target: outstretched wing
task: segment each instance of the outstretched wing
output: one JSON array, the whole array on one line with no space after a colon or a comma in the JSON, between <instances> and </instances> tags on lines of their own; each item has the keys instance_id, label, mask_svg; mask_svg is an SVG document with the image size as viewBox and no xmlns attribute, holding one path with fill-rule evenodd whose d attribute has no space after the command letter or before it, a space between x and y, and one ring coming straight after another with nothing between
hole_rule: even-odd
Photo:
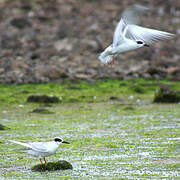
<instances>
[{"instance_id":1,"label":"outstretched wing","mask_svg":"<svg viewBox=\"0 0 180 180\"><path fill-rule=\"evenodd\" d=\"M147 12L148 8L144 6L137 4L135 4L125 10L122 15L123 20L128 24L140 24L140 17L144 15Z\"/></svg>"},{"instance_id":2,"label":"outstretched wing","mask_svg":"<svg viewBox=\"0 0 180 180\"><path fill-rule=\"evenodd\" d=\"M159 41L162 40L168 39L173 37L176 35L166 32L157 30L146 28L140 26L134 25L128 25L126 28L126 32L125 36L133 40L139 40L143 41L146 44L151 44Z\"/></svg>"},{"instance_id":3,"label":"outstretched wing","mask_svg":"<svg viewBox=\"0 0 180 180\"><path fill-rule=\"evenodd\" d=\"M124 41L124 34L123 34L125 29L128 24L139 24L140 22L140 15L141 17L144 13L145 15L146 10L148 10L149 9L145 7L137 4L134 4L134 5L128 8L123 12L122 17L115 29L113 39L113 46L116 46L120 44Z\"/></svg>"},{"instance_id":4,"label":"outstretched wing","mask_svg":"<svg viewBox=\"0 0 180 180\"><path fill-rule=\"evenodd\" d=\"M117 46L123 42L124 40L123 36L123 32L126 26L126 25L123 19L121 17L121 19L115 29L113 39L113 46Z\"/></svg>"}]
</instances>

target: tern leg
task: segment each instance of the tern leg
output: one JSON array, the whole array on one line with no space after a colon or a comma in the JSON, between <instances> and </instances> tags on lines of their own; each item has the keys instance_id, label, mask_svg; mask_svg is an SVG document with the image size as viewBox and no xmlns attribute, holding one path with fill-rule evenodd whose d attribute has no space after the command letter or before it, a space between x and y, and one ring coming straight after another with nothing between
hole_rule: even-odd
<instances>
[{"instance_id":1,"label":"tern leg","mask_svg":"<svg viewBox=\"0 0 180 180\"><path fill-rule=\"evenodd\" d=\"M45 164L47 164L47 162L44 156L43 160L44 158Z\"/></svg>"},{"instance_id":2,"label":"tern leg","mask_svg":"<svg viewBox=\"0 0 180 180\"><path fill-rule=\"evenodd\" d=\"M115 60L114 59L112 60L108 63L108 65L112 65L110 66L113 67L111 66L115 64Z\"/></svg>"},{"instance_id":3,"label":"tern leg","mask_svg":"<svg viewBox=\"0 0 180 180\"><path fill-rule=\"evenodd\" d=\"M150 47L150 45L146 44L143 45L146 47Z\"/></svg>"},{"instance_id":4,"label":"tern leg","mask_svg":"<svg viewBox=\"0 0 180 180\"><path fill-rule=\"evenodd\" d=\"M43 164L41 158L40 159L41 164Z\"/></svg>"}]
</instances>

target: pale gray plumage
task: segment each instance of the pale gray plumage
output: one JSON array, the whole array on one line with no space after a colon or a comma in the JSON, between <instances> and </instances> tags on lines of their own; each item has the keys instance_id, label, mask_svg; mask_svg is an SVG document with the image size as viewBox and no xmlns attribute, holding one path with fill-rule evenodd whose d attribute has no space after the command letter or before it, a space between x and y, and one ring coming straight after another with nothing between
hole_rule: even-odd
<instances>
[{"instance_id":1,"label":"pale gray plumage","mask_svg":"<svg viewBox=\"0 0 180 180\"><path fill-rule=\"evenodd\" d=\"M60 144L63 143L69 144L69 143L65 141L58 137L57 137L52 140L54 141L44 142L33 142L27 143L19 142L14 140L10 140L8 141L28 148L28 150L26 150L27 153L35 157L40 158L40 162L42 157L46 163L45 158L45 157L49 156L55 153L56 153L57 150Z\"/></svg>"},{"instance_id":2,"label":"pale gray plumage","mask_svg":"<svg viewBox=\"0 0 180 180\"><path fill-rule=\"evenodd\" d=\"M175 35L167 32L142 27L137 25L140 23L140 16L142 16L149 9L145 7L137 4L135 4L123 12L122 17L115 29L115 30L113 38L113 43L109 46L100 54L99 59L102 63L107 64L111 63L113 60L113 56L117 54L122 53L140 48L144 46L148 46L152 44L161 40L163 40L171 38Z\"/></svg>"}]
</instances>

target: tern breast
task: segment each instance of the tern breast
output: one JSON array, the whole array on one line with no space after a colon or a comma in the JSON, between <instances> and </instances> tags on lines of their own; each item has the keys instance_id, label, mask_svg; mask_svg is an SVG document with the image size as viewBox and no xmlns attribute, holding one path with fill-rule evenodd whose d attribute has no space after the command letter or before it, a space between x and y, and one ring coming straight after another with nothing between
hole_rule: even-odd
<instances>
[{"instance_id":1,"label":"tern breast","mask_svg":"<svg viewBox=\"0 0 180 180\"><path fill-rule=\"evenodd\" d=\"M137 49L145 45L141 44L139 44L135 41L128 39L127 40L123 42L123 43L119 45L114 47L112 51L112 53L113 55L122 53Z\"/></svg>"}]
</instances>

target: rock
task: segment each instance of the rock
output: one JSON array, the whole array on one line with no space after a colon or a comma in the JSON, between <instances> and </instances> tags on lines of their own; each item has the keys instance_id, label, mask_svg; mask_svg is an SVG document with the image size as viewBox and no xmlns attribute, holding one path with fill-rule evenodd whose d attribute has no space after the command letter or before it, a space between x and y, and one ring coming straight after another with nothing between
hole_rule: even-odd
<instances>
[{"instance_id":1,"label":"rock","mask_svg":"<svg viewBox=\"0 0 180 180\"><path fill-rule=\"evenodd\" d=\"M50 79L50 80L54 80L62 78L62 79L67 78L68 78L68 76L67 72L63 69L61 67L61 69L56 67L52 67L54 66L46 68L46 72L44 72L44 75Z\"/></svg>"},{"instance_id":2,"label":"rock","mask_svg":"<svg viewBox=\"0 0 180 180\"><path fill-rule=\"evenodd\" d=\"M73 31L73 30L72 26L68 23L64 21L62 21L62 23L61 21L56 35L57 39L63 39L71 35Z\"/></svg>"},{"instance_id":3,"label":"rock","mask_svg":"<svg viewBox=\"0 0 180 180\"><path fill-rule=\"evenodd\" d=\"M55 96L50 96L39 94L33 94L35 95L31 95L27 98L27 102L31 102L42 103L56 103L60 102L59 98Z\"/></svg>"},{"instance_id":4,"label":"rock","mask_svg":"<svg viewBox=\"0 0 180 180\"><path fill-rule=\"evenodd\" d=\"M45 166L44 164L40 164L36 165L31 168L33 171L51 171L62 170L73 169L73 166L68 162L64 160L60 160L57 162L48 162Z\"/></svg>"},{"instance_id":5,"label":"rock","mask_svg":"<svg viewBox=\"0 0 180 180\"><path fill-rule=\"evenodd\" d=\"M112 96L108 98L111 100L116 101L120 101L120 99L119 98L115 96Z\"/></svg>"},{"instance_id":6,"label":"rock","mask_svg":"<svg viewBox=\"0 0 180 180\"><path fill-rule=\"evenodd\" d=\"M15 36L11 35L3 35L1 38L1 48L4 49L13 49L14 51L21 48L21 44L18 38L16 37L18 36L13 35Z\"/></svg>"},{"instance_id":7,"label":"rock","mask_svg":"<svg viewBox=\"0 0 180 180\"><path fill-rule=\"evenodd\" d=\"M158 103L179 103L180 101L180 91L176 91L172 90L167 87L161 87L155 94L155 96L153 102Z\"/></svg>"},{"instance_id":8,"label":"rock","mask_svg":"<svg viewBox=\"0 0 180 180\"><path fill-rule=\"evenodd\" d=\"M57 51L62 51L63 50L67 51L71 51L73 47L73 46L70 40L66 38L65 39L59 40L55 42L54 46Z\"/></svg>"},{"instance_id":9,"label":"rock","mask_svg":"<svg viewBox=\"0 0 180 180\"><path fill-rule=\"evenodd\" d=\"M0 130L4 130L8 129L8 128L1 124L0 125Z\"/></svg>"},{"instance_id":10,"label":"rock","mask_svg":"<svg viewBox=\"0 0 180 180\"><path fill-rule=\"evenodd\" d=\"M136 109L132 106L125 106L123 109L123 110L128 111L134 111Z\"/></svg>"},{"instance_id":11,"label":"rock","mask_svg":"<svg viewBox=\"0 0 180 180\"><path fill-rule=\"evenodd\" d=\"M38 107L40 108L36 108L31 111L31 113L35 113L46 114L53 114L54 112L47 110L49 109Z\"/></svg>"},{"instance_id":12,"label":"rock","mask_svg":"<svg viewBox=\"0 0 180 180\"><path fill-rule=\"evenodd\" d=\"M31 24L27 19L27 18L18 17L20 18L15 17L17 18L13 18L10 22L11 25L16 27L17 28L22 29L26 27L31 27L32 25Z\"/></svg>"},{"instance_id":13,"label":"rock","mask_svg":"<svg viewBox=\"0 0 180 180\"><path fill-rule=\"evenodd\" d=\"M4 70L4 68L0 68L0 74L3 74Z\"/></svg>"},{"instance_id":14,"label":"rock","mask_svg":"<svg viewBox=\"0 0 180 180\"><path fill-rule=\"evenodd\" d=\"M136 85L131 86L130 88L135 92L141 94L145 93L145 89L144 91L143 87L141 87L135 84Z\"/></svg>"},{"instance_id":15,"label":"rock","mask_svg":"<svg viewBox=\"0 0 180 180\"><path fill-rule=\"evenodd\" d=\"M82 39L81 41L83 48L89 51L96 52L98 51L99 47L99 45L97 41L88 39Z\"/></svg>"},{"instance_id":16,"label":"rock","mask_svg":"<svg viewBox=\"0 0 180 180\"><path fill-rule=\"evenodd\" d=\"M11 62L11 66L12 70L22 72L29 68L27 62L26 64L25 60L20 56L18 57L13 61Z\"/></svg>"},{"instance_id":17,"label":"rock","mask_svg":"<svg viewBox=\"0 0 180 180\"><path fill-rule=\"evenodd\" d=\"M89 78L90 76L86 74L80 73L76 73L75 77L79 79L83 79L81 80L85 79L84 80Z\"/></svg>"},{"instance_id":18,"label":"rock","mask_svg":"<svg viewBox=\"0 0 180 180\"><path fill-rule=\"evenodd\" d=\"M166 71L161 68L157 67L150 67L147 71L147 73L151 74L149 75L156 77L154 76L166 77L166 73L167 75Z\"/></svg>"}]
</instances>

